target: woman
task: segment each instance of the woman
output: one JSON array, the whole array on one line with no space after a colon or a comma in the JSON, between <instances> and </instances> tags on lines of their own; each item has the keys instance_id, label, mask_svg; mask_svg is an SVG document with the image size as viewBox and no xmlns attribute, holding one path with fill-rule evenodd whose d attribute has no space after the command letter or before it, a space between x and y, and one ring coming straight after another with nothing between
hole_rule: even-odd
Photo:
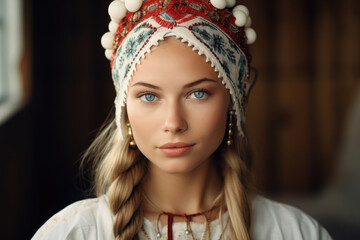
<instances>
[{"instance_id":1,"label":"woman","mask_svg":"<svg viewBox=\"0 0 360 240\"><path fill-rule=\"evenodd\" d=\"M255 41L256 35L250 27L249 13L246 7L229 0L144 0L117 0L110 4L109 11L112 21L109 26L110 32L104 35L102 43L111 62L114 83L116 88L116 118L98 137L90 147L84 158L94 158L95 186L98 198L85 200L72 204L54 216L35 234L34 239L213 239L331 239L327 232L314 220L297 209L268 200L252 193L249 186L248 166L245 155L246 141L243 130L245 107L250 87L249 80L250 57L247 45Z\"/></svg>"}]
</instances>

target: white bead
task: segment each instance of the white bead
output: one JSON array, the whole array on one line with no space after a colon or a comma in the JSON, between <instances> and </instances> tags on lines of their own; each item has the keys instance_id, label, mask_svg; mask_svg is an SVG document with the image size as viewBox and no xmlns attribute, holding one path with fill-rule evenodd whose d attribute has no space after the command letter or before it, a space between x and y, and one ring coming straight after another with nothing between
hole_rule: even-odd
<instances>
[{"instance_id":1,"label":"white bead","mask_svg":"<svg viewBox=\"0 0 360 240\"><path fill-rule=\"evenodd\" d=\"M245 31L246 35L248 40L247 39L247 44L249 44L249 45L254 43L256 41L257 35L255 31L253 30L255 29L250 28L246 28Z\"/></svg>"},{"instance_id":2,"label":"white bead","mask_svg":"<svg viewBox=\"0 0 360 240\"><path fill-rule=\"evenodd\" d=\"M115 34L117 30L119 26L119 24L117 22L111 21L108 26L110 32L114 34L114 32Z\"/></svg>"},{"instance_id":3,"label":"white bead","mask_svg":"<svg viewBox=\"0 0 360 240\"><path fill-rule=\"evenodd\" d=\"M135 12L139 10L141 7L143 1L141 0L125 0L125 5L127 9L131 12Z\"/></svg>"},{"instance_id":4,"label":"white bead","mask_svg":"<svg viewBox=\"0 0 360 240\"><path fill-rule=\"evenodd\" d=\"M252 20L250 16L248 16L245 26L246 27L250 27L252 23Z\"/></svg>"},{"instance_id":5,"label":"white bead","mask_svg":"<svg viewBox=\"0 0 360 240\"><path fill-rule=\"evenodd\" d=\"M156 235L156 236L159 240L161 237L161 233L159 231Z\"/></svg>"},{"instance_id":6,"label":"white bead","mask_svg":"<svg viewBox=\"0 0 360 240\"><path fill-rule=\"evenodd\" d=\"M234 7L233 12L233 14L238 11L241 11L245 13L247 17L248 15L249 17L249 11L247 7L243 5L236 5L238 6Z\"/></svg>"},{"instance_id":7,"label":"white bead","mask_svg":"<svg viewBox=\"0 0 360 240\"><path fill-rule=\"evenodd\" d=\"M120 1L114 1L109 5L108 12L112 20L118 23L126 16L127 12L127 10L124 3Z\"/></svg>"},{"instance_id":8,"label":"white bead","mask_svg":"<svg viewBox=\"0 0 360 240\"><path fill-rule=\"evenodd\" d=\"M113 56L113 50L107 49L105 51L105 55L108 60L111 60Z\"/></svg>"},{"instance_id":9,"label":"white bead","mask_svg":"<svg viewBox=\"0 0 360 240\"><path fill-rule=\"evenodd\" d=\"M235 6L236 2L236 0L226 0L226 7L230 8Z\"/></svg>"},{"instance_id":10,"label":"white bead","mask_svg":"<svg viewBox=\"0 0 360 240\"><path fill-rule=\"evenodd\" d=\"M247 21L247 17L245 13L241 11L237 11L235 12L234 13L234 17L236 18L235 23L238 27L242 27L245 26L245 25Z\"/></svg>"},{"instance_id":11,"label":"white bead","mask_svg":"<svg viewBox=\"0 0 360 240\"><path fill-rule=\"evenodd\" d=\"M106 33L102 36L101 41L102 46L106 49L113 49L114 39L114 34L110 33L112 32L108 32Z\"/></svg>"},{"instance_id":12,"label":"white bead","mask_svg":"<svg viewBox=\"0 0 360 240\"><path fill-rule=\"evenodd\" d=\"M211 4L216 8L219 9L223 9L225 8L227 4L226 0L210 0Z\"/></svg>"},{"instance_id":13,"label":"white bead","mask_svg":"<svg viewBox=\"0 0 360 240\"><path fill-rule=\"evenodd\" d=\"M186 235L190 235L190 231L187 229L186 228L185 233Z\"/></svg>"}]
</instances>

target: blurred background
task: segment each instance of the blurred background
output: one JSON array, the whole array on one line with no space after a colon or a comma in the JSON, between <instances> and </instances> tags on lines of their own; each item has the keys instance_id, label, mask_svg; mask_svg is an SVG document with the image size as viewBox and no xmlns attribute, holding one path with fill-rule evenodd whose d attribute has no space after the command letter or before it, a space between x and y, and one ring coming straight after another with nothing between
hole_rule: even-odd
<instances>
[{"instance_id":1,"label":"blurred background","mask_svg":"<svg viewBox=\"0 0 360 240\"><path fill-rule=\"evenodd\" d=\"M295 205L314 217L324 225L335 239L360 239L360 23L360 2L355 0L242 0L250 10L258 40L252 47L253 65L259 72L259 77L250 97L247 114L247 128L253 154L253 170L257 188L266 196ZM0 210L2 214L0 221L0 234L2 239L29 239L48 218L72 202L89 196L87 191L88 183L79 172L79 159L112 109L115 93L112 83L109 64L100 45L100 37L106 32L109 21L107 10L110 0L91 1L0 0Z\"/></svg>"}]
</instances>

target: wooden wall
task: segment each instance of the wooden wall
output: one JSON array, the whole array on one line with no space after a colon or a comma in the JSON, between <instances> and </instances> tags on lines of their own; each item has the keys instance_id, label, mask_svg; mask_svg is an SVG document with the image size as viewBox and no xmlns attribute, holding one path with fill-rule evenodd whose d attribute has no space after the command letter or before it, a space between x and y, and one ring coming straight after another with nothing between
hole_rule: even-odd
<instances>
[{"instance_id":1,"label":"wooden wall","mask_svg":"<svg viewBox=\"0 0 360 240\"><path fill-rule=\"evenodd\" d=\"M347 112L353 99L356 88L360 81L360 2L355 0L332 1L315 0L299 1L288 1L284 0L270 1L244 1L249 7L253 17L254 26L258 34L258 40L252 48L253 58L253 66L259 70L259 78L250 98L247 115L247 123L254 154L254 169L260 189L269 193L298 192L306 192L315 191L327 184L336 169L334 169L339 142Z\"/></svg>"}]
</instances>

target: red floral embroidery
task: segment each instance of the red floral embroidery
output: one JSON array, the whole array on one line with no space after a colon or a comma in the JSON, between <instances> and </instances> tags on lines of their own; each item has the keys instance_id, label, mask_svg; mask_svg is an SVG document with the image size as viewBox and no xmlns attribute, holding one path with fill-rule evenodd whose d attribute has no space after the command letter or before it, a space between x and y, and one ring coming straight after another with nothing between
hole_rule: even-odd
<instances>
[{"instance_id":1,"label":"red floral embroidery","mask_svg":"<svg viewBox=\"0 0 360 240\"><path fill-rule=\"evenodd\" d=\"M153 17L160 25L168 28L172 28L178 24L188 21L194 18L194 16L199 16L212 22L218 26L222 30L231 37L234 42L242 49L250 62L250 56L243 27L237 27L235 24L235 18L231 12L225 9L223 10L216 9L208 0L144 0L143 4L140 10L134 13L129 12L125 18L120 23L115 36L115 53L128 33L132 31L137 25L139 23L149 18ZM114 57L111 65L113 65Z\"/></svg>"}]
</instances>

